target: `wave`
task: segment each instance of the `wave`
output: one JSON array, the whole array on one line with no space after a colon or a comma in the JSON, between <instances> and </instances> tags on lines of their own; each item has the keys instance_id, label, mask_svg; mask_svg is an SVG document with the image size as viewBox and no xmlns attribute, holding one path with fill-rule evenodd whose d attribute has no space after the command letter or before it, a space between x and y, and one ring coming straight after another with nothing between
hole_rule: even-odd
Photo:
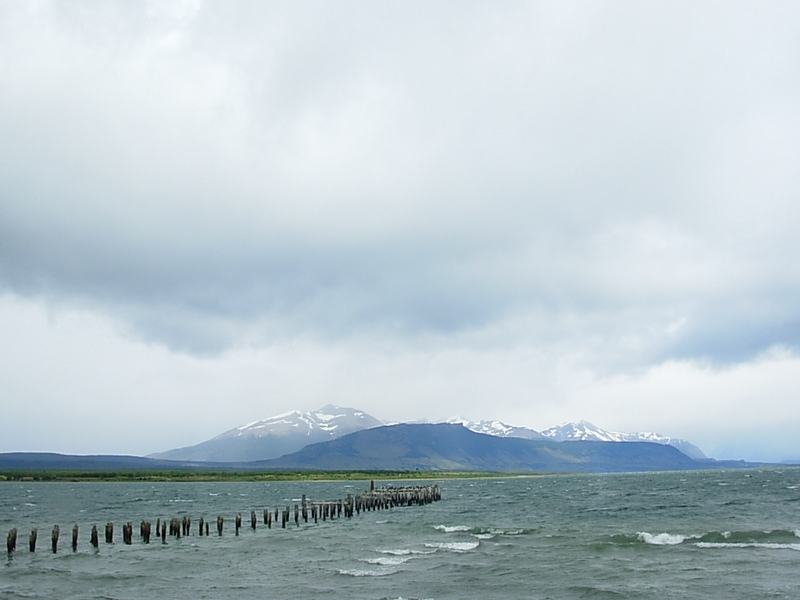
<instances>
[{"instance_id":1,"label":"wave","mask_svg":"<svg viewBox=\"0 0 800 600\"><path fill-rule=\"evenodd\" d=\"M751 548L774 549L786 549L800 551L800 543L791 544L779 543L735 543L713 542L699 542L694 545L699 548Z\"/></svg>"},{"instance_id":2,"label":"wave","mask_svg":"<svg viewBox=\"0 0 800 600\"><path fill-rule=\"evenodd\" d=\"M369 564L385 566L398 566L414 558L415 555L410 554L406 555L400 555L379 557L377 558L362 559L362 562L365 562Z\"/></svg>"},{"instance_id":3,"label":"wave","mask_svg":"<svg viewBox=\"0 0 800 600\"><path fill-rule=\"evenodd\" d=\"M380 553L396 556L419 555L433 554L436 550L424 551L420 550L404 549L386 549L382 550L376 550Z\"/></svg>"},{"instance_id":4,"label":"wave","mask_svg":"<svg viewBox=\"0 0 800 600\"><path fill-rule=\"evenodd\" d=\"M442 542L426 543L425 547L454 552L459 553L464 553L476 549L481 542L477 541L475 542Z\"/></svg>"},{"instance_id":5,"label":"wave","mask_svg":"<svg viewBox=\"0 0 800 600\"><path fill-rule=\"evenodd\" d=\"M474 527L463 525L436 525L432 527L438 531L445 533L467 533L479 539L491 539L497 536L510 536L523 535L531 533L531 529L517 528L506 529L496 528Z\"/></svg>"},{"instance_id":6,"label":"wave","mask_svg":"<svg viewBox=\"0 0 800 600\"><path fill-rule=\"evenodd\" d=\"M455 526L437 525L433 528L446 533L459 532L467 532L472 530L472 528L468 526L459 525Z\"/></svg>"},{"instance_id":7,"label":"wave","mask_svg":"<svg viewBox=\"0 0 800 600\"><path fill-rule=\"evenodd\" d=\"M615 534L608 539L610 543L620 545L632 545L641 544L657 546L675 546L687 543L700 548L764 548L800 550L800 530L780 530L762 531L731 531L709 532L698 534L691 534L664 532L654 533L641 531L634 534Z\"/></svg>"},{"instance_id":8,"label":"wave","mask_svg":"<svg viewBox=\"0 0 800 600\"><path fill-rule=\"evenodd\" d=\"M646 532L638 532L637 535L642 542L652 545L677 545L682 543L691 536L688 536L677 534L661 533L657 534L653 534Z\"/></svg>"},{"instance_id":9,"label":"wave","mask_svg":"<svg viewBox=\"0 0 800 600\"><path fill-rule=\"evenodd\" d=\"M390 575L398 572L398 569L386 568L380 568L376 569L338 569L338 574L356 577L378 577Z\"/></svg>"}]
</instances>

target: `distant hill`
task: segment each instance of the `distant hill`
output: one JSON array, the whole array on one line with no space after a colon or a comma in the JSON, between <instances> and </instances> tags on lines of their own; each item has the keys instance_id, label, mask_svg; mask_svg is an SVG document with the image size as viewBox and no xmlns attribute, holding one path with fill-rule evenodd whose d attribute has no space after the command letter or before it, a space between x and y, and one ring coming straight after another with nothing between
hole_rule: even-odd
<instances>
[{"instance_id":1,"label":"distant hill","mask_svg":"<svg viewBox=\"0 0 800 600\"><path fill-rule=\"evenodd\" d=\"M159 460L136 456L114 455L69 455L57 453L13 452L11 453L0 453L0 469L5 470L106 470L110 471L119 470L129 471L140 470L170 470L188 468L196 468L196 465L174 461Z\"/></svg>"},{"instance_id":2,"label":"distant hill","mask_svg":"<svg viewBox=\"0 0 800 600\"><path fill-rule=\"evenodd\" d=\"M256 462L252 465L267 469L311 469L334 470L343 469L418 470L470 470L504 472L616 472L695 469L708 467L705 462L692 459L671 446L644 442L616 443L581 441L569 443L494 436L476 433L459 424L404 424L382 427L356 432L331 441L308 446L297 452L277 459Z\"/></svg>"},{"instance_id":3,"label":"distant hill","mask_svg":"<svg viewBox=\"0 0 800 600\"><path fill-rule=\"evenodd\" d=\"M307 412L293 411L244 425L225 432L210 440L191 446L167 451L150 455L150 458L190 461L219 462L243 462L273 458L294 452L310 444L326 441L357 431L383 425L381 421L362 411L330 405L315 411Z\"/></svg>"}]
</instances>

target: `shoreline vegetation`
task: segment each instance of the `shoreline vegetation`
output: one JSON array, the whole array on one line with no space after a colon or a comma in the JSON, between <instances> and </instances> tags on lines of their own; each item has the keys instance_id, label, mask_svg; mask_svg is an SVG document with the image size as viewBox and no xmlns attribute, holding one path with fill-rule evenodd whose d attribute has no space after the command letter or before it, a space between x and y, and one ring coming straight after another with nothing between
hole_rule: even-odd
<instances>
[{"instance_id":1,"label":"shoreline vegetation","mask_svg":"<svg viewBox=\"0 0 800 600\"><path fill-rule=\"evenodd\" d=\"M516 475L493 472L469 471L346 471L219 471L165 470L142 471L60 470L9 470L0 472L0 481L83 482L204 482L227 481L259 482L284 481L343 481L458 479L507 477Z\"/></svg>"}]
</instances>

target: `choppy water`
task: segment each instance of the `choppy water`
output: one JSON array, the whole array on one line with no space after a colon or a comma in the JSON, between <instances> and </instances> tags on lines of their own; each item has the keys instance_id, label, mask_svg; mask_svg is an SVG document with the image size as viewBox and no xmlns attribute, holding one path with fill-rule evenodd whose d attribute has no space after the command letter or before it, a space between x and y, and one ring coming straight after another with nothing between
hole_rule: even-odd
<instances>
[{"instance_id":1,"label":"choppy water","mask_svg":"<svg viewBox=\"0 0 800 600\"><path fill-rule=\"evenodd\" d=\"M316 500L340 498L365 489L362 482L210 483L62 483L0 482L0 532L4 541L11 526L20 530L16 553L4 557L0 572L0 598L172 598L176 599L231 598L465 599L506 598L721 599L800 598L800 469L563 476L533 478L441 481L443 500L427 506L396 508L323 523L249 528L249 511L286 506L305 494ZM186 516L193 518L192 536L143 544L138 537L138 522ZM224 536L196 536L198 518L215 519L218 514L227 518ZM57 522L62 530L58 554L50 552L50 531ZM120 530L125 521L134 522L134 543L123 545ZM115 522L115 544L102 542L105 522ZM36 553L28 552L28 534L33 526L40 530ZM71 528L76 522L81 529L78 551L71 551ZM245 525L239 537L234 536L232 518L241 511ZM88 541L92 523L101 531L98 551Z\"/></svg>"}]
</instances>

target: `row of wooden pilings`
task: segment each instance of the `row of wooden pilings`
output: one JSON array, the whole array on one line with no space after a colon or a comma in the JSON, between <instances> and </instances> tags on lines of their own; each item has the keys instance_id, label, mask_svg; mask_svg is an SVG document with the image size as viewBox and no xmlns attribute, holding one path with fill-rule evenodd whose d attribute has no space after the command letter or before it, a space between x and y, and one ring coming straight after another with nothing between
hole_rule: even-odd
<instances>
[{"instance_id":1,"label":"row of wooden pilings","mask_svg":"<svg viewBox=\"0 0 800 600\"><path fill-rule=\"evenodd\" d=\"M292 521L299 527L301 518L304 523L331 520L343 517L350 518L363 512L388 509L399 506L424 505L442 499L439 485L404 487L389 487L376 488L373 480L369 490L355 496L348 494L345 500L323 501L308 501L304 494L300 503L280 508L274 510L264 509L260 515L264 525L271 529L274 522L284 528ZM155 539L161 539L162 543L166 543L167 536L178 538L191 535L193 521L187 516L166 520L157 519L155 526ZM152 522L144 520L140 523L139 532L142 542L149 545L152 535ZM9 554L16 551L18 533L16 528L12 528L7 535L7 550ZM133 525L131 521L122 525L123 544L129 545L133 543ZM55 525L51 534L51 548L53 553L57 553L60 535L59 525ZM201 517L198 522L197 535L210 536L210 523ZM114 524L110 522L105 525L104 538L107 544L114 543ZM93 524L90 535L90 543L96 550L99 546L99 534L97 526ZM29 537L29 551L35 553L38 537L38 530L33 528ZM225 521L223 516L216 516L215 528L217 535L222 537ZM77 551L79 528L77 524L72 529L71 546L73 551ZM234 519L234 530L237 537L242 526L242 515L238 512ZM251 510L250 515L250 527L256 531L258 524L257 511Z\"/></svg>"}]
</instances>

